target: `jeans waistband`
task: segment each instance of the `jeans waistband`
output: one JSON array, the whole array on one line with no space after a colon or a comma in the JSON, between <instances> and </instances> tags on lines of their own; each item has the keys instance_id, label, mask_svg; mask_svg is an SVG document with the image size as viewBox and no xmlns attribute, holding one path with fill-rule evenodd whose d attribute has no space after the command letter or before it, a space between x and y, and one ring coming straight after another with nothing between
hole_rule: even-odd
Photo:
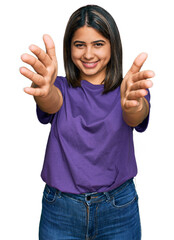
<instances>
[{"instance_id":1,"label":"jeans waistband","mask_svg":"<svg viewBox=\"0 0 174 240\"><path fill-rule=\"evenodd\" d=\"M87 204L93 202L93 203L96 202L102 201L104 200L109 201L114 195L118 193L124 188L128 185L132 183L133 183L133 178L129 180L128 180L124 183L118 187L110 191L106 192L95 192L89 193L75 194L62 192L58 190L51 187L53 189L51 190L57 191L59 196L61 196L68 197L77 201L85 201Z\"/></svg>"}]
</instances>

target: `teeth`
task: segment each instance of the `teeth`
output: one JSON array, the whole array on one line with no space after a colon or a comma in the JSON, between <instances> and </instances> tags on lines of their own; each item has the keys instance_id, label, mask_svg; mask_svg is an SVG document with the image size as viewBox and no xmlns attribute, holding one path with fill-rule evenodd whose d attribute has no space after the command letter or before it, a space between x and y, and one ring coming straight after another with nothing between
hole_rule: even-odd
<instances>
[{"instance_id":1,"label":"teeth","mask_svg":"<svg viewBox=\"0 0 174 240\"><path fill-rule=\"evenodd\" d=\"M85 63L85 62L83 63L89 66L95 65L97 62Z\"/></svg>"},{"instance_id":2,"label":"teeth","mask_svg":"<svg viewBox=\"0 0 174 240\"><path fill-rule=\"evenodd\" d=\"M83 62L84 66L91 68L95 67L96 66L98 61L94 62Z\"/></svg>"}]
</instances>

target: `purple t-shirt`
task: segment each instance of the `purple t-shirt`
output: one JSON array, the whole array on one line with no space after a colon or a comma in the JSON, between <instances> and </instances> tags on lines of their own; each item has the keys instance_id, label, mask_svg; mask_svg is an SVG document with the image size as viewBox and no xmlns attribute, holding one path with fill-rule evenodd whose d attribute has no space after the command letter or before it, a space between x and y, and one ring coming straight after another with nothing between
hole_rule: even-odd
<instances>
[{"instance_id":1,"label":"purple t-shirt","mask_svg":"<svg viewBox=\"0 0 174 240\"><path fill-rule=\"evenodd\" d=\"M102 94L105 85L94 85L84 80L81 81L81 87L74 88L68 85L66 77L57 77L55 84L61 91L63 96L63 104L61 108L57 113L50 115L41 111L37 105L37 113L39 121L44 124L51 123L51 130L49 135L41 177L47 184L58 189L63 192L78 194L90 192L104 192L109 191L121 185L127 180L137 175L137 168L134 151L133 136L133 128L127 125L122 118L122 111L120 99L120 87L106 94ZM135 129L141 133L147 128L149 116L139 125ZM150 93L145 97L150 102Z\"/></svg>"}]
</instances>

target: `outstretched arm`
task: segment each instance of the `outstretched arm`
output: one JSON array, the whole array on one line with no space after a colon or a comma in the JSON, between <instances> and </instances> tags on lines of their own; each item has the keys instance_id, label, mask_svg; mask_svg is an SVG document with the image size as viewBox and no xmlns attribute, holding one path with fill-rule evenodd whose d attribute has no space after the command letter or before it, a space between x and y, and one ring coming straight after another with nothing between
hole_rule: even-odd
<instances>
[{"instance_id":1,"label":"outstretched arm","mask_svg":"<svg viewBox=\"0 0 174 240\"><path fill-rule=\"evenodd\" d=\"M52 39L49 35L44 35L43 38L46 49L46 52L37 46L32 44L29 48L31 52L35 54L36 57L28 54L23 54L21 57L22 61L30 65L36 71L34 72L25 67L20 67L20 73L32 81L31 87L24 88L24 91L28 94L33 95L36 102L40 108L40 109L49 114L56 113L61 107L63 102L63 98L60 90L53 85L57 76L57 69L58 69L54 43Z\"/></svg>"},{"instance_id":2,"label":"outstretched arm","mask_svg":"<svg viewBox=\"0 0 174 240\"><path fill-rule=\"evenodd\" d=\"M142 53L134 60L133 64L128 72L124 78L121 85L121 104L123 112L123 117L125 121L129 126L134 127L140 124L147 116L149 112L149 105L145 97L148 93L147 89L153 86L152 81L148 79L151 78L155 76L154 72L149 70L143 71L140 72L140 70L147 58L147 54L146 53Z\"/></svg>"}]
</instances>

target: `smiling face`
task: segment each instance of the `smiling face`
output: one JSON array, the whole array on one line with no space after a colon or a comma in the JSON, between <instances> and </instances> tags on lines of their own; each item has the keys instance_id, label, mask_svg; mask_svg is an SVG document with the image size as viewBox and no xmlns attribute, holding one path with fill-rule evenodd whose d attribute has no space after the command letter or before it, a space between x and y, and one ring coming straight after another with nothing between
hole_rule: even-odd
<instances>
[{"instance_id":1,"label":"smiling face","mask_svg":"<svg viewBox=\"0 0 174 240\"><path fill-rule=\"evenodd\" d=\"M107 39L96 30L94 28L85 26L80 28L75 32L71 42L71 57L73 62L79 70L80 72L80 80L86 80L91 83L96 85L97 84L101 84L101 83L105 78L107 65L110 59L111 55L111 49L109 40Z\"/></svg>"}]
</instances>

